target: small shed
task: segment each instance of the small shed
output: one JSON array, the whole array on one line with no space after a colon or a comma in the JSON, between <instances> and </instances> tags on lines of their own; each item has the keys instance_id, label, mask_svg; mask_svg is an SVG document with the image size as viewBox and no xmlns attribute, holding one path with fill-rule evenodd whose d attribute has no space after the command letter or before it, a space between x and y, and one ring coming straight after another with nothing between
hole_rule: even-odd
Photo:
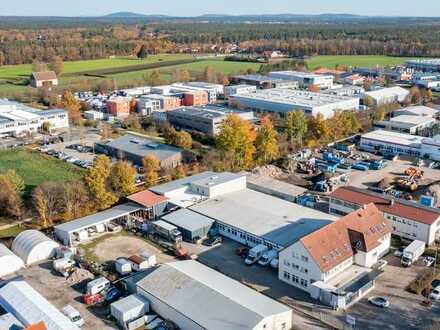
<instances>
[{"instance_id":1,"label":"small shed","mask_svg":"<svg viewBox=\"0 0 440 330\"><path fill-rule=\"evenodd\" d=\"M39 72L32 72L32 74L30 78L30 82L31 86L38 88L43 86L48 87L54 86L58 85L58 79L56 73L53 71L43 71Z\"/></svg>"},{"instance_id":2,"label":"small shed","mask_svg":"<svg viewBox=\"0 0 440 330\"><path fill-rule=\"evenodd\" d=\"M20 233L14 240L12 244L12 251L23 260L26 265L32 264L41 261L51 258L56 252L56 250L60 245L45 235L41 232L36 230L27 230Z\"/></svg>"},{"instance_id":3,"label":"small shed","mask_svg":"<svg viewBox=\"0 0 440 330\"><path fill-rule=\"evenodd\" d=\"M124 329L127 329L130 322L138 319L142 317L149 312L149 303L146 298L139 294L133 294L115 302L110 305L111 314Z\"/></svg>"},{"instance_id":4,"label":"small shed","mask_svg":"<svg viewBox=\"0 0 440 330\"><path fill-rule=\"evenodd\" d=\"M181 209L166 215L162 216L162 220L163 220L177 227L182 234L183 239L191 242L198 238L203 238L207 237L209 231L213 225L215 221L208 217L195 212L188 209Z\"/></svg>"},{"instance_id":5,"label":"small shed","mask_svg":"<svg viewBox=\"0 0 440 330\"><path fill-rule=\"evenodd\" d=\"M3 244L0 243L0 278L11 274L14 273L23 267L24 267L24 262L9 249Z\"/></svg>"}]
</instances>

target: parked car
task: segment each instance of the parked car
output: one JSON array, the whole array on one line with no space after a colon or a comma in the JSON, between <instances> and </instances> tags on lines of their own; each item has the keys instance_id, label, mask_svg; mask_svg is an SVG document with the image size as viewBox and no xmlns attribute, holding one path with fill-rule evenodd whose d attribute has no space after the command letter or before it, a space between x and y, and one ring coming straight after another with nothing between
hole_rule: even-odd
<instances>
[{"instance_id":1,"label":"parked car","mask_svg":"<svg viewBox=\"0 0 440 330\"><path fill-rule=\"evenodd\" d=\"M390 304L388 300L382 297L374 296L372 298L371 296L368 300L369 303L378 307L385 308L390 306Z\"/></svg>"},{"instance_id":2,"label":"parked car","mask_svg":"<svg viewBox=\"0 0 440 330\"><path fill-rule=\"evenodd\" d=\"M206 246L211 247L218 245L222 243L222 237L220 236L214 236L216 237L207 238L209 239L205 240L202 244Z\"/></svg>"},{"instance_id":3,"label":"parked car","mask_svg":"<svg viewBox=\"0 0 440 330\"><path fill-rule=\"evenodd\" d=\"M274 269L278 269L279 265L279 259L277 258L275 258L270 262L270 266Z\"/></svg>"},{"instance_id":4,"label":"parked car","mask_svg":"<svg viewBox=\"0 0 440 330\"><path fill-rule=\"evenodd\" d=\"M426 256L428 257L423 257L422 260L423 264L427 267L428 267L432 266L435 261L435 258L434 257Z\"/></svg>"},{"instance_id":5,"label":"parked car","mask_svg":"<svg viewBox=\"0 0 440 330\"><path fill-rule=\"evenodd\" d=\"M76 326L81 327L84 325L84 320L81 316L79 312L75 308L70 305L66 305L62 310L63 314L68 317L69 320L76 325Z\"/></svg>"},{"instance_id":6,"label":"parked car","mask_svg":"<svg viewBox=\"0 0 440 330\"><path fill-rule=\"evenodd\" d=\"M399 247L396 251L395 249L394 256L395 256L399 258L403 255L403 253L404 247Z\"/></svg>"},{"instance_id":7,"label":"parked car","mask_svg":"<svg viewBox=\"0 0 440 330\"><path fill-rule=\"evenodd\" d=\"M440 286L437 286L437 287L433 289L429 296L430 299L435 300L440 300Z\"/></svg>"},{"instance_id":8,"label":"parked car","mask_svg":"<svg viewBox=\"0 0 440 330\"><path fill-rule=\"evenodd\" d=\"M376 263L375 268L378 270L383 270L388 263L386 260L380 260Z\"/></svg>"}]
</instances>

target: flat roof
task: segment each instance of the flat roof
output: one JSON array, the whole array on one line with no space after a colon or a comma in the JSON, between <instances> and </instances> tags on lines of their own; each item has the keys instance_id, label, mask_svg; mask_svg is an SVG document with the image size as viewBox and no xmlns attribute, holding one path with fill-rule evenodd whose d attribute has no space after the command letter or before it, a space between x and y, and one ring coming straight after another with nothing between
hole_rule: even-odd
<instances>
[{"instance_id":1,"label":"flat roof","mask_svg":"<svg viewBox=\"0 0 440 330\"><path fill-rule=\"evenodd\" d=\"M209 177L205 177L197 179L192 182L191 183L195 185L207 187L214 187L225 183L234 180L238 179L245 176L244 174L239 174L228 172L224 172L220 173L216 173L213 175Z\"/></svg>"},{"instance_id":2,"label":"flat roof","mask_svg":"<svg viewBox=\"0 0 440 330\"><path fill-rule=\"evenodd\" d=\"M324 78L333 79L335 78L331 75L328 75L318 74L311 72L291 71L273 71L275 72L270 72L269 75L275 74L276 75L282 75L295 77L306 78Z\"/></svg>"},{"instance_id":3,"label":"flat roof","mask_svg":"<svg viewBox=\"0 0 440 330\"><path fill-rule=\"evenodd\" d=\"M407 107L393 111L396 113L403 112L411 113L415 115L422 116L432 116L436 115L440 113L440 110L439 110L425 106L410 106L412 107Z\"/></svg>"},{"instance_id":4,"label":"flat roof","mask_svg":"<svg viewBox=\"0 0 440 330\"><path fill-rule=\"evenodd\" d=\"M116 301L111 304L111 308L123 312L128 312L135 308L146 305L149 306L149 302L148 301L145 297L140 294L136 293L120 299Z\"/></svg>"},{"instance_id":5,"label":"flat roof","mask_svg":"<svg viewBox=\"0 0 440 330\"><path fill-rule=\"evenodd\" d=\"M435 58L433 59L415 59L407 60L406 63L415 64L423 64L436 65L440 65L440 58Z\"/></svg>"},{"instance_id":6,"label":"flat roof","mask_svg":"<svg viewBox=\"0 0 440 330\"><path fill-rule=\"evenodd\" d=\"M172 116L176 114L181 114L189 117L200 118L214 119L221 118L226 118L229 114L234 113L238 115L253 113L250 111L244 111L236 109L224 107L217 106L213 106L209 105L210 106L198 106L184 107L174 110L167 112L168 116Z\"/></svg>"},{"instance_id":7,"label":"flat roof","mask_svg":"<svg viewBox=\"0 0 440 330\"><path fill-rule=\"evenodd\" d=\"M295 197L301 195L307 191L307 189L275 179L267 176L254 174L248 174L247 177L247 182L248 188L258 191L258 187L260 187L276 192L287 195L293 196Z\"/></svg>"},{"instance_id":8,"label":"flat roof","mask_svg":"<svg viewBox=\"0 0 440 330\"><path fill-rule=\"evenodd\" d=\"M138 288L152 295L179 313L206 329L215 330L238 330L253 329L264 319L271 316L290 312L289 308L276 301L269 298L222 274L196 261L189 260L165 264L149 270L144 278L137 283Z\"/></svg>"},{"instance_id":9,"label":"flat roof","mask_svg":"<svg viewBox=\"0 0 440 330\"><path fill-rule=\"evenodd\" d=\"M365 92L365 94L373 98L377 98L378 99L394 95L409 95L409 91L401 87L397 86L394 87L384 88L378 90L370 91Z\"/></svg>"},{"instance_id":10,"label":"flat roof","mask_svg":"<svg viewBox=\"0 0 440 330\"><path fill-rule=\"evenodd\" d=\"M390 118L391 123L392 122L401 123L411 125L415 125L413 126L427 124L436 121L432 117L424 116L404 115L400 115Z\"/></svg>"},{"instance_id":11,"label":"flat roof","mask_svg":"<svg viewBox=\"0 0 440 330\"><path fill-rule=\"evenodd\" d=\"M337 218L331 215L293 203L262 193L249 189L239 191L226 194L213 198L190 207L190 209L227 225L229 225L284 247L294 243L303 237L336 220Z\"/></svg>"},{"instance_id":12,"label":"flat roof","mask_svg":"<svg viewBox=\"0 0 440 330\"><path fill-rule=\"evenodd\" d=\"M55 230L59 231L70 232L68 233L79 231L86 228L113 220L118 218L129 214L143 208L132 203L125 203L127 204L122 204L101 212L58 225L54 227Z\"/></svg>"},{"instance_id":13,"label":"flat roof","mask_svg":"<svg viewBox=\"0 0 440 330\"><path fill-rule=\"evenodd\" d=\"M181 209L174 212L168 214L161 217L164 221L168 222L177 227L180 227L190 231L194 231L206 227L211 226L214 222L214 220L195 212L188 209Z\"/></svg>"},{"instance_id":14,"label":"flat roof","mask_svg":"<svg viewBox=\"0 0 440 330\"><path fill-rule=\"evenodd\" d=\"M397 144L410 147L418 148L421 144L424 139L423 137L407 134L390 131L382 130L376 130L362 135L362 139L376 140L377 141L386 143Z\"/></svg>"},{"instance_id":15,"label":"flat roof","mask_svg":"<svg viewBox=\"0 0 440 330\"><path fill-rule=\"evenodd\" d=\"M282 83L289 83L289 82L282 79L272 77L261 75L253 74L255 75L252 74L248 75L238 75L233 77L233 78L240 79L257 82L263 82Z\"/></svg>"}]
</instances>

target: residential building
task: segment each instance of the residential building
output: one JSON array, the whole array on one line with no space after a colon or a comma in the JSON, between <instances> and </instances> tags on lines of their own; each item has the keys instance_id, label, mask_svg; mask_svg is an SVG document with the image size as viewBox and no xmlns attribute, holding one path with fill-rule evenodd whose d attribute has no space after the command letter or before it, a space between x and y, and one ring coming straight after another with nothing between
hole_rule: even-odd
<instances>
[{"instance_id":1,"label":"residential building","mask_svg":"<svg viewBox=\"0 0 440 330\"><path fill-rule=\"evenodd\" d=\"M440 116L440 110L432 108L425 106L409 106L411 107L407 107L400 109L394 111L393 114L398 116L402 115L419 116L426 116L432 118L439 118Z\"/></svg>"},{"instance_id":2,"label":"residential building","mask_svg":"<svg viewBox=\"0 0 440 330\"><path fill-rule=\"evenodd\" d=\"M406 67L414 69L418 71L429 72L440 72L440 59L412 59L414 60L409 60L404 63Z\"/></svg>"},{"instance_id":3,"label":"residential building","mask_svg":"<svg viewBox=\"0 0 440 330\"><path fill-rule=\"evenodd\" d=\"M316 116L320 114L325 118L331 118L335 111L344 110L358 110L360 101L359 98L353 98L299 90L277 89L269 89L265 90L258 90L254 93L240 94L230 96L229 104L240 109L250 109L255 111L272 112L279 113L283 115L287 114L288 112L300 110L309 116Z\"/></svg>"},{"instance_id":4,"label":"residential building","mask_svg":"<svg viewBox=\"0 0 440 330\"><path fill-rule=\"evenodd\" d=\"M368 97L372 100L374 105L378 105L394 103L400 103L404 102L409 95L409 90L397 86L395 87L384 88L372 91L365 92L364 97Z\"/></svg>"},{"instance_id":5,"label":"residential building","mask_svg":"<svg viewBox=\"0 0 440 330\"><path fill-rule=\"evenodd\" d=\"M209 102L208 93L204 91L189 91L183 93L182 105L185 106L203 106L208 104Z\"/></svg>"},{"instance_id":6,"label":"residential building","mask_svg":"<svg viewBox=\"0 0 440 330\"><path fill-rule=\"evenodd\" d=\"M282 88L286 88L297 89L299 85L297 81L292 81L281 79L272 78L267 76L259 75L238 75L231 78L233 84L240 85L242 84L247 85L251 85L255 86L259 89Z\"/></svg>"},{"instance_id":7,"label":"residential building","mask_svg":"<svg viewBox=\"0 0 440 330\"><path fill-rule=\"evenodd\" d=\"M300 88L308 88L312 86L315 86L323 90L326 89L332 88L334 79L333 75L324 75L312 73L305 72L291 71L280 71L278 72L270 72L269 77L280 79L287 80L297 81Z\"/></svg>"},{"instance_id":8,"label":"residential building","mask_svg":"<svg viewBox=\"0 0 440 330\"><path fill-rule=\"evenodd\" d=\"M107 108L108 113L118 118L123 118L121 119L128 117L130 114L131 99L130 98L122 97L115 97L110 99L106 102Z\"/></svg>"},{"instance_id":9,"label":"residential building","mask_svg":"<svg viewBox=\"0 0 440 330\"><path fill-rule=\"evenodd\" d=\"M142 159L147 155L155 155L160 161L161 167L168 168L173 168L178 166L182 161L182 149L176 147L161 143L152 140L138 135L127 134L118 138L101 142L97 142L95 145L95 150L111 157L117 157L115 158L126 160L138 165L142 166Z\"/></svg>"},{"instance_id":10,"label":"residential building","mask_svg":"<svg viewBox=\"0 0 440 330\"><path fill-rule=\"evenodd\" d=\"M361 189L353 187L340 187L330 194L329 213L336 215L345 215L360 208L365 204L374 203L383 214L385 218L393 228L393 234L408 240L418 240L423 241L429 245L433 243L437 237L440 227L440 210L424 206L418 203L397 199L391 196L376 193L369 190Z\"/></svg>"},{"instance_id":11,"label":"residential building","mask_svg":"<svg viewBox=\"0 0 440 330\"><path fill-rule=\"evenodd\" d=\"M238 95L252 93L256 92L257 88L255 85L239 84L241 85L234 85L226 86L225 89L225 99L229 99L230 96L234 95Z\"/></svg>"},{"instance_id":12,"label":"residential building","mask_svg":"<svg viewBox=\"0 0 440 330\"><path fill-rule=\"evenodd\" d=\"M263 295L252 289L196 261L188 260L164 264L147 270L144 277L136 282L136 292L146 298L150 303L150 308L162 317L175 323L180 329L211 330L287 330L292 328L292 311L284 305Z\"/></svg>"},{"instance_id":13,"label":"residential building","mask_svg":"<svg viewBox=\"0 0 440 330\"><path fill-rule=\"evenodd\" d=\"M377 129L381 129L414 135L426 136L430 135L429 129L433 127L437 120L431 117L423 116L403 115L399 115L393 117L388 120L379 121L374 123L374 127Z\"/></svg>"},{"instance_id":14,"label":"residential building","mask_svg":"<svg viewBox=\"0 0 440 330\"><path fill-rule=\"evenodd\" d=\"M215 136L219 132L220 126L229 114L235 114L243 119L252 122L254 119L254 115L252 111L243 111L226 107L209 105L202 107L187 107L167 112L168 121L174 126L202 132L211 136Z\"/></svg>"},{"instance_id":15,"label":"residential building","mask_svg":"<svg viewBox=\"0 0 440 330\"><path fill-rule=\"evenodd\" d=\"M68 114L65 110L59 109L41 110L32 108L19 103L0 98L0 135L7 136L18 136L26 134L31 134L40 131L45 123L48 123L50 132L51 131L61 130L69 128L69 121Z\"/></svg>"},{"instance_id":16,"label":"residential building","mask_svg":"<svg viewBox=\"0 0 440 330\"><path fill-rule=\"evenodd\" d=\"M390 245L392 227L385 220L382 214L374 204L370 204L302 237L298 241L287 247L279 253L279 279L291 285L308 292L312 297L330 305L335 308L344 308L367 292L374 284L374 277L370 278L371 274L371 267L378 262L380 258L388 252Z\"/></svg>"},{"instance_id":17,"label":"residential building","mask_svg":"<svg viewBox=\"0 0 440 330\"><path fill-rule=\"evenodd\" d=\"M161 104L160 100L156 99L148 98L143 96L136 99L136 104L137 112L142 116L150 116L154 113L152 112L160 111L161 109Z\"/></svg>"},{"instance_id":18,"label":"residential building","mask_svg":"<svg viewBox=\"0 0 440 330\"><path fill-rule=\"evenodd\" d=\"M56 73L53 71L44 71L40 72L32 72L32 74L30 78L30 82L31 86L36 88L57 86L58 84L58 79Z\"/></svg>"},{"instance_id":19,"label":"residential building","mask_svg":"<svg viewBox=\"0 0 440 330\"><path fill-rule=\"evenodd\" d=\"M390 131L380 130L376 130L362 135L359 146L361 150L372 152L379 152L386 155L406 155L415 157L431 159L431 160L440 161L440 140L437 138L425 138L418 136Z\"/></svg>"}]
</instances>

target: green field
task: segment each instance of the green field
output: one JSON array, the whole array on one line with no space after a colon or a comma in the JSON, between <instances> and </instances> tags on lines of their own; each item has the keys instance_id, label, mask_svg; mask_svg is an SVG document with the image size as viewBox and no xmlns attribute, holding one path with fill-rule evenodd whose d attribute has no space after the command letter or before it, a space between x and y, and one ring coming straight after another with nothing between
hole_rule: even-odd
<instances>
[{"instance_id":1,"label":"green field","mask_svg":"<svg viewBox=\"0 0 440 330\"><path fill-rule=\"evenodd\" d=\"M355 55L351 56L315 56L308 59L306 61L308 64L309 69L314 69L320 67L334 68L335 66L340 65L356 67L362 67L389 66L398 65L402 64L407 60L411 58L407 57L400 57L378 56L372 56Z\"/></svg>"},{"instance_id":2,"label":"green field","mask_svg":"<svg viewBox=\"0 0 440 330\"><path fill-rule=\"evenodd\" d=\"M16 170L19 175L23 177L26 186L25 191L25 196L29 197L31 190L36 186L47 181L53 181L57 182L64 181L71 181L80 179L85 171L73 165L46 155L43 155L36 151L30 151L26 149L15 149L17 150L0 151L0 172L12 169Z\"/></svg>"}]
</instances>

